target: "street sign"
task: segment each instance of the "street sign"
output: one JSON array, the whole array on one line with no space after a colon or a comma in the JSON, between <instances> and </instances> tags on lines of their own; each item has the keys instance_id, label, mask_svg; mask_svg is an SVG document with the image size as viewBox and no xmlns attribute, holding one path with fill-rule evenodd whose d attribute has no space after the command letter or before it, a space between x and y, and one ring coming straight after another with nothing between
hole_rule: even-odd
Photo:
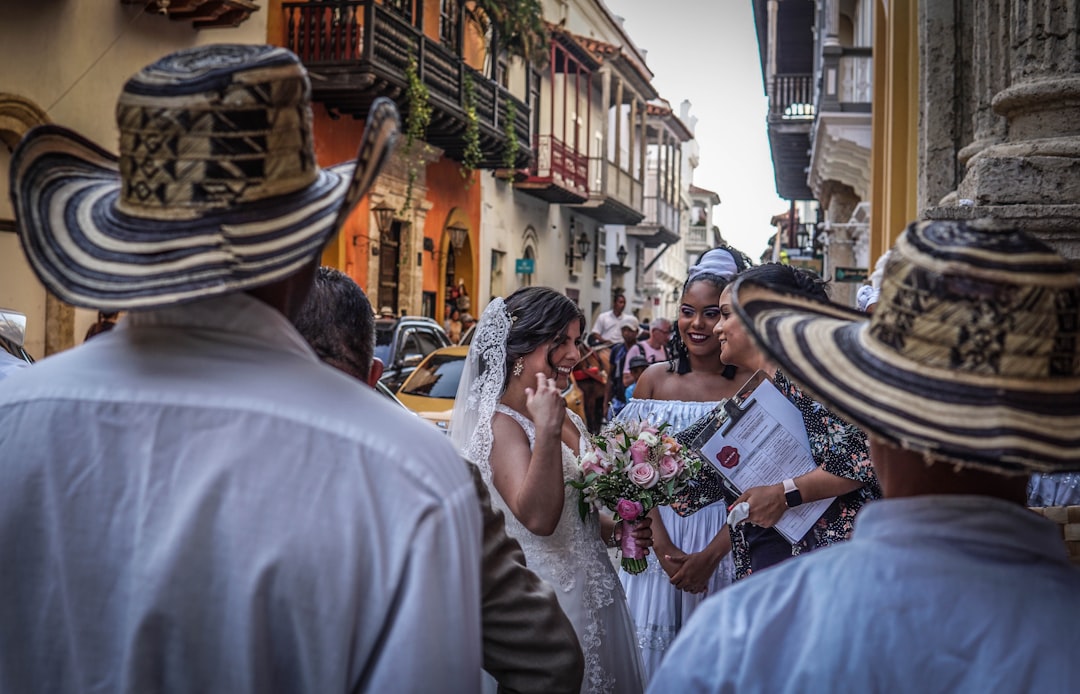
<instances>
[{"instance_id":1,"label":"street sign","mask_svg":"<svg viewBox=\"0 0 1080 694\"><path fill-rule=\"evenodd\" d=\"M868 276L868 269L864 268L838 267L834 269L834 277L836 282L862 282L866 280Z\"/></svg>"},{"instance_id":2,"label":"street sign","mask_svg":"<svg viewBox=\"0 0 1080 694\"><path fill-rule=\"evenodd\" d=\"M535 260L532 258L519 258L515 260L515 272L518 274L533 274L535 267Z\"/></svg>"}]
</instances>

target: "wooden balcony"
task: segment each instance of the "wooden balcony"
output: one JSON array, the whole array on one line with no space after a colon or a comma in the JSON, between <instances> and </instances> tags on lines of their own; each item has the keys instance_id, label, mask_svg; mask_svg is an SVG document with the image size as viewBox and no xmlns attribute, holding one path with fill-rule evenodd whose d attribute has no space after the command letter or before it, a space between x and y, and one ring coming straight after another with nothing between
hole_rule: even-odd
<instances>
[{"instance_id":1,"label":"wooden balcony","mask_svg":"<svg viewBox=\"0 0 1080 694\"><path fill-rule=\"evenodd\" d=\"M589 196L587 201L575 207L577 211L598 221L607 224L636 225L645 217L641 211L642 205L642 182L631 174L605 158L591 156L588 161Z\"/></svg>"},{"instance_id":2,"label":"wooden balcony","mask_svg":"<svg viewBox=\"0 0 1080 694\"><path fill-rule=\"evenodd\" d=\"M514 168L528 168L531 158L530 107L478 71L465 64L461 57L424 33L398 11L370 0L328 1L316 3L283 2L286 31L286 46L302 58L312 76L313 98L326 106L331 113L364 119L373 100L380 95L393 99L405 118L408 110L406 71L411 57L416 57L418 76L428 90L432 115L424 140L443 150L446 156L461 161L465 149L466 111L465 75L471 76L482 156L478 168L504 168L504 153L510 141L508 130L513 132L518 144ZM513 123L506 122L513 103Z\"/></svg>"},{"instance_id":3,"label":"wooden balcony","mask_svg":"<svg viewBox=\"0 0 1080 694\"><path fill-rule=\"evenodd\" d=\"M557 138L551 135L540 135L535 138L535 161L527 177L514 185L517 189L551 203L560 204L578 204L589 200L588 171L588 158Z\"/></svg>"},{"instance_id":4,"label":"wooden balcony","mask_svg":"<svg viewBox=\"0 0 1080 694\"><path fill-rule=\"evenodd\" d=\"M808 200L815 199L807 183L811 144L810 135L816 113L813 76L808 74L778 74L773 78L769 93L768 133L773 160L777 194L787 200Z\"/></svg>"}]
</instances>

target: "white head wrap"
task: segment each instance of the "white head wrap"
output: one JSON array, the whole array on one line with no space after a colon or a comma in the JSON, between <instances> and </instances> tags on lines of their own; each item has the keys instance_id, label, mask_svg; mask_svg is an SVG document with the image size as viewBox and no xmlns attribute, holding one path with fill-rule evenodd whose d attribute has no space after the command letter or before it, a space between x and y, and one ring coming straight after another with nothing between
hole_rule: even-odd
<instances>
[{"instance_id":1,"label":"white head wrap","mask_svg":"<svg viewBox=\"0 0 1080 694\"><path fill-rule=\"evenodd\" d=\"M698 274L707 273L719 276L727 280L732 279L738 272L738 267L734 259L732 252L724 248L714 248L703 254L698 263L690 268L688 275L688 281L692 280Z\"/></svg>"}]
</instances>

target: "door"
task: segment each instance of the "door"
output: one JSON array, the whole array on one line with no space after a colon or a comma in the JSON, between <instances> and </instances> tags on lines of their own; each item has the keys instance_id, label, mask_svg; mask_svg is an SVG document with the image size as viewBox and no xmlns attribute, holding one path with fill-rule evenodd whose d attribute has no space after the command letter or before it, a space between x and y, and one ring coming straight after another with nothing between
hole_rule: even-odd
<instances>
[{"instance_id":1,"label":"door","mask_svg":"<svg viewBox=\"0 0 1080 694\"><path fill-rule=\"evenodd\" d=\"M380 308L386 306L391 308L395 317L398 313L401 246L400 248L401 223L395 220L387 233L382 236L380 247L379 272L379 293L377 306Z\"/></svg>"}]
</instances>

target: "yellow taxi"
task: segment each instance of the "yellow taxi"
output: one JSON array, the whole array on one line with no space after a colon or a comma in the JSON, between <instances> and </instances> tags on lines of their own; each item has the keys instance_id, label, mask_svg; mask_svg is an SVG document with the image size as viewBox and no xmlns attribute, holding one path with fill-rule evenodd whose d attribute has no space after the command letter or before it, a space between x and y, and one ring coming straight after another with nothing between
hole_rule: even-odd
<instances>
[{"instance_id":1,"label":"yellow taxi","mask_svg":"<svg viewBox=\"0 0 1080 694\"><path fill-rule=\"evenodd\" d=\"M469 347L465 345L440 348L428 354L408 377L396 393L398 399L409 409L448 433L450 426L450 418ZM563 392L568 407L584 419L583 395L571 375L569 387Z\"/></svg>"}]
</instances>

